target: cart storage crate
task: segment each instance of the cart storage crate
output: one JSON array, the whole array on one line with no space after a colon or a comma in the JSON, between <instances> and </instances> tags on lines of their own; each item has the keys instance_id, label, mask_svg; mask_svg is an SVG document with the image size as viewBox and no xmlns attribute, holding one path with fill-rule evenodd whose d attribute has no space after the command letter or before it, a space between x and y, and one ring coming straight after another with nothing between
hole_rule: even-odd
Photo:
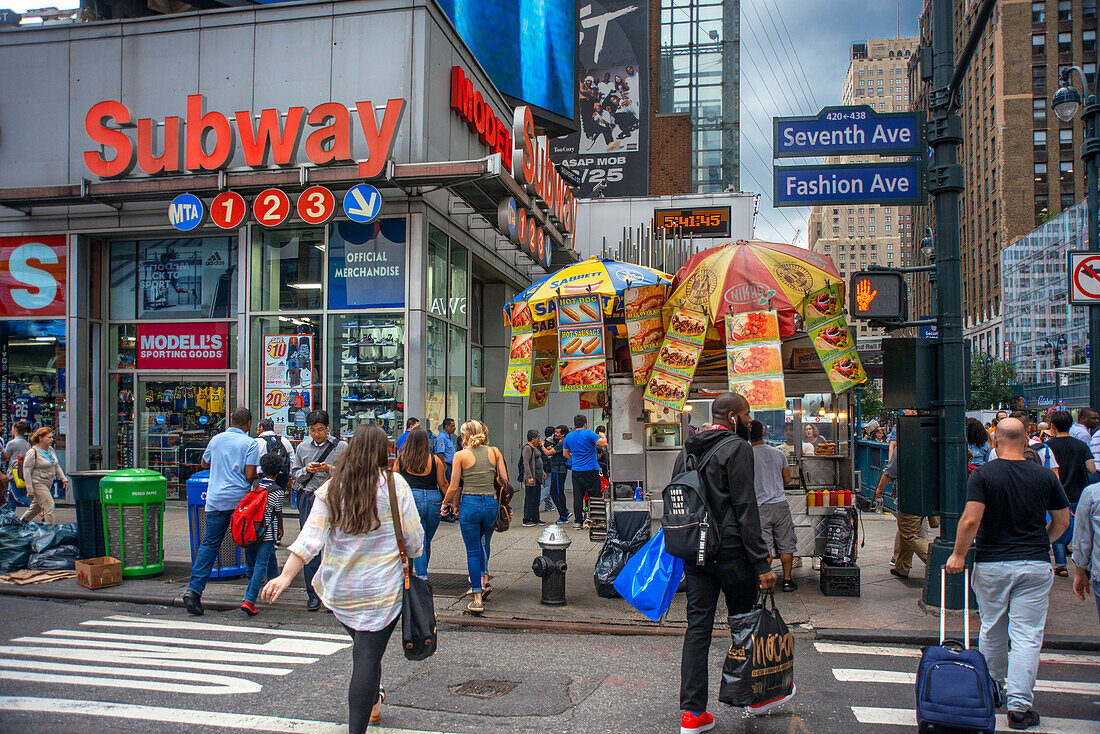
<instances>
[{"instance_id":1,"label":"cart storage crate","mask_svg":"<svg viewBox=\"0 0 1100 734\"><path fill-rule=\"evenodd\" d=\"M820 587L822 594L826 596L860 597L860 570L857 565L847 566L841 566L833 565L823 559L820 570Z\"/></svg>"}]
</instances>

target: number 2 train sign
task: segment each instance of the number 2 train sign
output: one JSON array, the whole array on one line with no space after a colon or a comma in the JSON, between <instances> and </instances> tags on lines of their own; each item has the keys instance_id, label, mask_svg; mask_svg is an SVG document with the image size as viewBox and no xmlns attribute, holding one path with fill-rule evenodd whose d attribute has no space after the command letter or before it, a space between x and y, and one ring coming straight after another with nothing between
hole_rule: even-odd
<instances>
[{"instance_id":1,"label":"number 2 train sign","mask_svg":"<svg viewBox=\"0 0 1100 734\"><path fill-rule=\"evenodd\" d=\"M267 227L274 227L285 223L295 210L300 218L308 224L317 225L323 224L333 217L336 211L336 200L332 192L324 186L312 186L301 192L294 205L286 192L276 188L267 189L257 194L250 206L240 194L232 191L224 191L214 196L207 213L201 199L191 194L182 194L176 197L169 208L169 221L173 227L182 231L190 231L200 226L208 216L211 223L224 230L237 229L251 215L256 222Z\"/></svg>"}]
</instances>

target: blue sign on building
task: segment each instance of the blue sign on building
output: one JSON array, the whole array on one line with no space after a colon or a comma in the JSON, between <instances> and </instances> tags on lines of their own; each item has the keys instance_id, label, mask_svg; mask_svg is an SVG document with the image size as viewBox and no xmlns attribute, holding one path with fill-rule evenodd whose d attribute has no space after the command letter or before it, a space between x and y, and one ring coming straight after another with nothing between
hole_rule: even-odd
<instances>
[{"instance_id":1,"label":"blue sign on building","mask_svg":"<svg viewBox=\"0 0 1100 734\"><path fill-rule=\"evenodd\" d=\"M403 217L381 219L371 223L339 222L331 227L329 242L329 258L328 304L330 309L385 308L400 308L405 305L406 221Z\"/></svg>"},{"instance_id":2,"label":"blue sign on building","mask_svg":"<svg viewBox=\"0 0 1100 734\"><path fill-rule=\"evenodd\" d=\"M202 201L194 195L185 193L175 197L169 207L169 219L172 226L181 231L190 231L199 226L203 220L204 208Z\"/></svg>"},{"instance_id":3,"label":"blue sign on building","mask_svg":"<svg viewBox=\"0 0 1100 734\"><path fill-rule=\"evenodd\" d=\"M343 209L347 216L353 221L363 224L369 223L378 217L382 208L382 196L376 188L369 184L358 184L348 191L343 200Z\"/></svg>"},{"instance_id":4,"label":"blue sign on building","mask_svg":"<svg viewBox=\"0 0 1100 734\"><path fill-rule=\"evenodd\" d=\"M920 338L927 339L939 339L938 324L934 322L932 322L920 326ZM932 317L925 317L925 319L929 319Z\"/></svg>"},{"instance_id":5,"label":"blue sign on building","mask_svg":"<svg viewBox=\"0 0 1100 734\"><path fill-rule=\"evenodd\" d=\"M808 206L820 204L836 204L857 203L905 205L924 203L923 163L917 161L897 163L875 163L844 165L778 166L774 168L773 206Z\"/></svg>"},{"instance_id":6,"label":"blue sign on building","mask_svg":"<svg viewBox=\"0 0 1100 734\"><path fill-rule=\"evenodd\" d=\"M860 106L823 108L816 116L779 118L773 118L773 158L831 155L870 154L893 155L920 155L925 149L923 137L923 112L878 113L866 105Z\"/></svg>"}]
</instances>

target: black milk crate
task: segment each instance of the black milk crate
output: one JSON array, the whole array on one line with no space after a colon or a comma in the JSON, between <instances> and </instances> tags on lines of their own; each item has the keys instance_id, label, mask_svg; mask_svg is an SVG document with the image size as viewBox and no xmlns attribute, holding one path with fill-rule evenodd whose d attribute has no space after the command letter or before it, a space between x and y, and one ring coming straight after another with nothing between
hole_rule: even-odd
<instances>
[{"instance_id":1,"label":"black milk crate","mask_svg":"<svg viewBox=\"0 0 1100 734\"><path fill-rule=\"evenodd\" d=\"M820 573L820 588L823 595L827 596L860 597L860 570L857 565L849 566L835 566L822 559Z\"/></svg>"}]
</instances>

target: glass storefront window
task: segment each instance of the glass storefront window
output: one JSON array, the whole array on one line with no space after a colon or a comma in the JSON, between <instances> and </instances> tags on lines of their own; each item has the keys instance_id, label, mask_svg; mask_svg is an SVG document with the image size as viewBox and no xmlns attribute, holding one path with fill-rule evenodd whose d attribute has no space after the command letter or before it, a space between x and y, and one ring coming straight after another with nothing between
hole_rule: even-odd
<instances>
[{"instance_id":1,"label":"glass storefront window","mask_svg":"<svg viewBox=\"0 0 1100 734\"><path fill-rule=\"evenodd\" d=\"M435 316L446 317L448 310L448 279L447 275L448 261L448 238L442 231L433 226L429 226L429 234L427 268L427 294L429 311Z\"/></svg>"},{"instance_id":2,"label":"glass storefront window","mask_svg":"<svg viewBox=\"0 0 1100 734\"><path fill-rule=\"evenodd\" d=\"M271 418L275 423L277 432L286 434L294 443L302 440L307 433L306 415L320 399L321 373L321 361L324 345L320 340L320 315L280 315L253 317L250 330L250 401L254 419Z\"/></svg>"},{"instance_id":3,"label":"glass storefront window","mask_svg":"<svg viewBox=\"0 0 1100 734\"><path fill-rule=\"evenodd\" d=\"M131 374L118 374L110 382L110 402L116 406L114 427L108 432L108 466L116 468L134 468L135 377Z\"/></svg>"},{"instance_id":4,"label":"glass storefront window","mask_svg":"<svg viewBox=\"0 0 1100 734\"><path fill-rule=\"evenodd\" d=\"M118 320L141 318L158 320L232 318L237 316L237 239L233 237L170 239L112 242L110 250L110 318Z\"/></svg>"},{"instance_id":5,"label":"glass storefront window","mask_svg":"<svg viewBox=\"0 0 1100 734\"><path fill-rule=\"evenodd\" d=\"M255 229L252 261L252 310L265 311L321 309L324 284L323 270L324 230L320 226L300 229L278 230Z\"/></svg>"},{"instance_id":6,"label":"glass storefront window","mask_svg":"<svg viewBox=\"0 0 1100 734\"><path fill-rule=\"evenodd\" d=\"M474 387L484 387L483 365L484 355L483 347L475 346L471 348L471 385Z\"/></svg>"},{"instance_id":7,"label":"glass storefront window","mask_svg":"<svg viewBox=\"0 0 1100 734\"><path fill-rule=\"evenodd\" d=\"M340 222L330 226L328 272L328 308L335 310L358 308L402 308L405 304L406 219L402 218L388 218L367 225L350 222Z\"/></svg>"},{"instance_id":8,"label":"glass storefront window","mask_svg":"<svg viewBox=\"0 0 1100 734\"><path fill-rule=\"evenodd\" d=\"M394 439L404 431L404 319L399 313L367 316L355 313L329 314L329 386L330 426L333 433L348 438L359 425L378 425Z\"/></svg>"},{"instance_id":9,"label":"glass storefront window","mask_svg":"<svg viewBox=\"0 0 1100 734\"><path fill-rule=\"evenodd\" d=\"M470 394L470 409L469 418L475 420L484 421L485 391L475 390Z\"/></svg>"},{"instance_id":10,"label":"glass storefront window","mask_svg":"<svg viewBox=\"0 0 1100 734\"><path fill-rule=\"evenodd\" d=\"M467 384L466 330L451 325L448 361L448 401L447 408L451 415L460 421L467 417L466 408Z\"/></svg>"},{"instance_id":11,"label":"glass storefront window","mask_svg":"<svg viewBox=\"0 0 1100 734\"><path fill-rule=\"evenodd\" d=\"M426 412L425 416L432 431L437 433L447 410L445 391L447 349L446 351L447 325L440 320L429 317L427 321L427 339L425 352L426 366L426 390L425 394Z\"/></svg>"},{"instance_id":12,"label":"glass storefront window","mask_svg":"<svg viewBox=\"0 0 1100 734\"><path fill-rule=\"evenodd\" d=\"M0 321L0 372L0 403L5 411L4 420L5 436L11 436L10 425L16 420L26 420L32 430L44 426L54 428L55 448L64 469L66 391L65 387L65 320L57 319Z\"/></svg>"},{"instance_id":13,"label":"glass storefront window","mask_svg":"<svg viewBox=\"0 0 1100 734\"><path fill-rule=\"evenodd\" d=\"M449 318L459 324L465 325L467 320L468 257L466 249L452 240L450 251L450 290L448 303L449 307Z\"/></svg>"}]
</instances>

